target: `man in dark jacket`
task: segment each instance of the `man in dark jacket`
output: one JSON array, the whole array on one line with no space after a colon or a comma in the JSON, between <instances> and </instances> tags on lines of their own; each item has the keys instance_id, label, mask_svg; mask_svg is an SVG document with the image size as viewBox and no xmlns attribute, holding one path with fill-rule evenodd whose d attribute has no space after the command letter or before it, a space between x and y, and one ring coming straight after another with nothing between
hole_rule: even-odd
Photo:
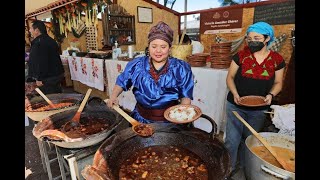
<instances>
[{"instance_id":1,"label":"man in dark jacket","mask_svg":"<svg viewBox=\"0 0 320 180\"><path fill-rule=\"evenodd\" d=\"M62 91L61 83L64 77L64 71L62 63L60 57L59 49L58 45L55 40L50 37L47 33L46 27L43 21L35 20L30 28L30 32L32 37L34 38L31 43L31 47L29 57L29 61L28 66L29 64L28 74L29 80L31 79L35 81L40 90L45 94L57 93L61 93Z\"/></svg>"}]
</instances>

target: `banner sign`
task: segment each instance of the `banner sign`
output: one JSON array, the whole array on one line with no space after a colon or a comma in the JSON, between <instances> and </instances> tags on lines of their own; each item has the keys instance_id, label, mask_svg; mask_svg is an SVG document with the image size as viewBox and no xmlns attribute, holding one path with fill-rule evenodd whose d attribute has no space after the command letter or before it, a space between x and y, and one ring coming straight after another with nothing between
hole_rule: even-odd
<instances>
[{"instance_id":1,"label":"banner sign","mask_svg":"<svg viewBox=\"0 0 320 180\"><path fill-rule=\"evenodd\" d=\"M241 8L242 9L237 9L225 10L208 12L204 13L200 13L200 33L203 34L207 34L228 33L234 33L241 32L242 26L242 21L243 9Z\"/></svg>"}]
</instances>

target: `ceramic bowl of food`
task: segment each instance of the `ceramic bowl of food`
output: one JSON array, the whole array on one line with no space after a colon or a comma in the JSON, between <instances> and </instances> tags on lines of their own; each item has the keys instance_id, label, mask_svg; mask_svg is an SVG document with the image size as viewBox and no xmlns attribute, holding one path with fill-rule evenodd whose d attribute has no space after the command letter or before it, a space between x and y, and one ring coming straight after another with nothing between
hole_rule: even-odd
<instances>
[{"instance_id":1,"label":"ceramic bowl of food","mask_svg":"<svg viewBox=\"0 0 320 180\"><path fill-rule=\"evenodd\" d=\"M166 109L166 111L164 113L164 117L169 121L177 124L181 124L188 123L192 122L196 120L201 116L202 112L200 108L194 105L176 105Z\"/></svg>"}]
</instances>

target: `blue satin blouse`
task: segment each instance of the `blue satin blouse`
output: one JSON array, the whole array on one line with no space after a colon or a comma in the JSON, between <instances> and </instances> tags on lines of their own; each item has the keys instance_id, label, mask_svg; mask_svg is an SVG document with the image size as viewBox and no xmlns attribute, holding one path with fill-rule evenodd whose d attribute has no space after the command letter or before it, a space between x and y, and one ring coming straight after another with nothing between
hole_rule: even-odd
<instances>
[{"instance_id":1,"label":"blue satin blouse","mask_svg":"<svg viewBox=\"0 0 320 180\"><path fill-rule=\"evenodd\" d=\"M194 82L191 67L187 62L171 57L168 60L169 65L168 69L166 73L161 75L157 83L154 80L149 72L150 69L149 58L147 55L142 57L136 58L129 62L126 66L123 72L117 77L116 84L120 86L125 91L129 90L131 87L137 102L141 105L146 108L156 109L160 109L166 106L171 102L179 99L185 97L193 99L193 94Z\"/></svg>"}]
</instances>

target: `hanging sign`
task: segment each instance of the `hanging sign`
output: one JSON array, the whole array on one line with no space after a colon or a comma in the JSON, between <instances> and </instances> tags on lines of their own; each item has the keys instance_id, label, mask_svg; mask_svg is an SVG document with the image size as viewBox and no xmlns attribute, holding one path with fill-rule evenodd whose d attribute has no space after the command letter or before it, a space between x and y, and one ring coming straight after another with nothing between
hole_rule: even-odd
<instances>
[{"instance_id":1,"label":"hanging sign","mask_svg":"<svg viewBox=\"0 0 320 180\"><path fill-rule=\"evenodd\" d=\"M242 20L243 10L242 8L240 9L222 10L203 13L200 13L200 33L203 34L208 34L227 33L236 33L241 32L242 28Z\"/></svg>"}]
</instances>

